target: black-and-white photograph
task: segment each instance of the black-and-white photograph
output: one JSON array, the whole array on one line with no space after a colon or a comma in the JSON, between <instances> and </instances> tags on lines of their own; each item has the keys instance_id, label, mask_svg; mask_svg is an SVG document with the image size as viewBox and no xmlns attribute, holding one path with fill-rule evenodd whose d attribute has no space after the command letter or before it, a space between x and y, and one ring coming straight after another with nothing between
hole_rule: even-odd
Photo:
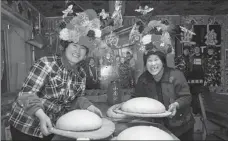
<instances>
[{"instance_id":1,"label":"black-and-white photograph","mask_svg":"<svg viewBox=\"0 0 228 141\"><path fill-rule=\"evenodd\" d=\"M29 141L86 140L171 140L179 141L194 140L228 140L228 4L227 0L190 1L170 0L88 0L81 1L76 0L1 0L1 7L1 130L1 139L10 141L25 140Z\"/></svg>"}]
</instances>

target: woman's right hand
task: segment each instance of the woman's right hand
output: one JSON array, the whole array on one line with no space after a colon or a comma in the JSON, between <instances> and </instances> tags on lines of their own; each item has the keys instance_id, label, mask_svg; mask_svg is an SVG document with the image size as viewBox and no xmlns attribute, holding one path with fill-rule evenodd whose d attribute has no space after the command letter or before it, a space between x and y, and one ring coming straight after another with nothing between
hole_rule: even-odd
<instances>
[{"instance_id":1,"label":"woman's right hand","mask_svg":"<svg viewBox=\"0 0 228 141\"><path fill-rule=\"evenodd\" d=\"M53 127L50 119L44 112L42 109L40 109L34 114L39 118L40 122L40 127L41 131L43 134L43 135L47 136L52 133L49 132L52 127Z\"/></svg>"}]
</instances>

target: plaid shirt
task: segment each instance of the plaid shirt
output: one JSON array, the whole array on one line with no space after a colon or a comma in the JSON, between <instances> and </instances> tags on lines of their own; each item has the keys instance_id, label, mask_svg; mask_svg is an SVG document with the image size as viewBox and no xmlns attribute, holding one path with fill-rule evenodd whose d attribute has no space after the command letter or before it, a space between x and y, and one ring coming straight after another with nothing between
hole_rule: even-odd
<instances>
[{"instance_id":1,"label":"plaid shirt","mask_svg":"<svg viewBox=\"0 0 228 141\"><path fill-rule=\"evenodd\" d=\"M78 65L80 67L70 67L69 62L67 62L65 56L62 57L55 55L47 57L44 57L37 61L32 67L27 77L24 82L21 90L17 98L13 104L12 107L11 115L9 119L9 123L17 129L26 134L42 138L43 136L40 130L40 124L39 119L35 116L35 112L39 109L42 108L47 115L48 115L54 124L58 118L69 110L69 108L73 102L73 101L78 100L78 102L83 102L77 97L81 97L84 92L85 88L86 74L83 68ZM84 105L85 109L91 104L87 102L87 105Z\"/></svg>"}]
</instances>

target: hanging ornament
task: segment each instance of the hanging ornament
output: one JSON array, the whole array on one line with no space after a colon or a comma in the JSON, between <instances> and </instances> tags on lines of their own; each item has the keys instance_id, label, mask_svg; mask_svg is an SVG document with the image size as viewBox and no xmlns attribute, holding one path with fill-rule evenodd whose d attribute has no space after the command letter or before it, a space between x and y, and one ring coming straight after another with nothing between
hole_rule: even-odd
<instances>
[{"instance_id":1,"label":"hanging ornament","mask_svg":"<svg viewBox=\"0 0 228 141\"><path fill-rule=\"evenodd\" d=\"M193 36L193 35L197 35L193 32L191 31L193 30L188 30L187 28L180 26L181 32L182 30L181 37L181 41L179 41L185 45L183 46L190 46L196 44L195 42L191 41Z\"/></svg>"},{"instance_id":2,"label":"hanging ornament","mask_svg":"<svg viewBox=\"0 0 228 141\"><path fill-rule=\"evenodd\" d=\"M216 31L215 33L214 29L210 30L209 27L210 24L208 24L207 27L207 33L205 37L206 41L205 42L206 45L216 45L218 43Z\"/></svg>"},{"instance_id":3,"label":"hanging ornament","mask_svg":"<svg viewBox=\"0 0 228 141\"><path fill-rule=\"evenodd\" d=\"M135 11L140 13L144 15L145 15L155 9L153 8L151 8L146 5L143 9L140 5L138 9L135 9Z\"/></svg>"},{"instance_id":4,"label":"hanging ornament","mask_svg":"<svg viewBox=\"0 0 228 141\"><path fill-rule=\"evenodd\" d=\"M67 15L73 13L73 9L72 11L73 5L69 5L67 9L61 12L65 15L62 16L63 20L66 16L67 18Z\"/></svg>"},{"instance_id":5,"label":"hanging ornament","mask_svg":"<svg viewBox=\"0 0 228 141\"><path fill-rule=\"evenodd\" d=\"M105 40L106 44L112 47L115 46L116 47L118 43L119 39L119 38L116 34L111 32L110 34L105 37Z\"/></svg>"},{"instance_id":6,"label":"hanging ornament","mask_svg":"<svg viewBox=\"0 0 228 141\"><path fill-rule=\"evenodd\" d=\"M135 23L129 35L129 41L132 45L133 44L137 42L140 41L142 34L142 32L144 28L143 22L141 21L139 21Z\"/></svg>"},{"instance_id":7,"label":"hanging ornament","mask_svg":"<svg viewBox=\"0 0 228 141\"><path fill-rule=\"evenodd\" d=\"M105 9L102 9L101 13L99 13L99 16L104 20L108 18L109 17L109 13L107 13L106 14Z\"/></svg>"},{"instance_id":8,"label":"hanging ornament","mask_svg":"<svg viewBox=\"0 0 228 141\"><path fill-rule=\"evenodd\" d=\"M122 26L123 20L121 12L122 5L122 1L117 1L119 0L115 1L115 9L113 13L111 18L114 20L114 25L115 29L122 27L123 25Z\"/></svg>"}]
</instances>

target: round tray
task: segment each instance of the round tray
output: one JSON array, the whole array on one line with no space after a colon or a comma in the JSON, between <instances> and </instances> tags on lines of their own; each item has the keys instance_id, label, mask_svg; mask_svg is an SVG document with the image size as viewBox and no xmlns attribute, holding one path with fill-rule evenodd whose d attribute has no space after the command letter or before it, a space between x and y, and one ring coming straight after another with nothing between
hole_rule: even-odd
<instances>
[{"instance_id":1,"label":"round tray","mask_svg":"<svg viewBox=\"0 0 228 141\"><path fill-rule=\"evenodd\" d=\"M172 112L167 111L163 113L157 114L147 114L137 113L127 112L120 110L120 106L115 109L113 110L118 113L123 114L130 116L141 117L149 117L158 118L167 117L172 114L170 113Z\"/></svg>"},{"instance_id":2,"label":"round tray","mask_svg":"<svg viewBox=\"0 0 228 141\"><path fill-rule=\"evenodd\" d=\"M109 120L113 121L124 122L131 121L133 119L132 116L130 116L123 114L115 112L114 110L120 106L122 104L116 104L112 106L107 110L106 114Z\"/></svg>"},{"instance_id":3,"label":"round tray","mask_svg":"<svg viewBox=\"0 0 228 141\"><path fill-rule=\"evenodd\" d=\"M115 124L111 121L107 119L103 118L102 119L102 127L97 130L91 131L80 132L66 131L60 129L52 128L50 131L51 133L62 136L75 139L80 138L88 138L94 140L103 139L107 138L113 134L115 130Z\"/></svg>"}]
</instances>

